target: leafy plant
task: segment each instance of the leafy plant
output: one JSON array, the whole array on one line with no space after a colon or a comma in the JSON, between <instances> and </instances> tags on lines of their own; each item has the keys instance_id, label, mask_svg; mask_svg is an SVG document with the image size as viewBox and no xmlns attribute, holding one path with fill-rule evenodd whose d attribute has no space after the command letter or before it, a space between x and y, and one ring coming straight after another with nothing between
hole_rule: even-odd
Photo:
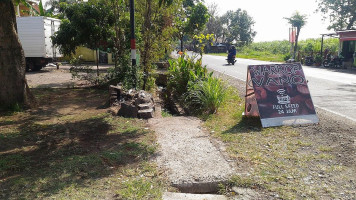
<instances>
[{"instance_id":1,"label":"leafy plant","mask_svg":"<svg viewBox=\"0 0 356 200\"><path fill-rule=\"evenodd\" d=\"M168 89L173 96L178 99L184 108L194 114L211 114L216 112L218 108L222 103L225 99L226 95L226 90L223 84L220 79L211 77L213 73L208 73L206 67L201 66L201 60L194 61L194 59L189 58L185 58L185 56L181 56L178 60L170 60L169 74Z\"/></svg>"},{"instance_id":2,"label":"leafy plant","mask_svg":"<svg viewBox=\"0 0 356 200\"><path fill-rule=\"evenodd\" d=\"M194 59L189 58L185 59L185 56L181 56L178 60L170 60L169 63L170 64L169 71L168 90L173 94L179 97L183 95L187 90L188 82L190 81L195 82L195 81L207 78L208 75L206 67L202 67L201 62L201 60L194 61ZM210 73L210 77L211 75L213 73Z\"/></svg>"},{"instance_id":3,"label":"leafy plant","mask_svg":"<svg viewBox=\"0 0 356 200\"><path fill-rule=\"evenodd\" d=\"M285 60L283 61L286 61L290 59L291 57L291 55L290 54L286 54L283 59Z\"/></svg>"},{"instance_id":4,"label":"leafy plant","mask_svg":"<svg viewBox=\"0 0 356 200\"><path fill-rule=\"evenodd\" d=\"M322 60L322 58L320 54L317 54L315 57L315 63L319 65L321 64Z\"/></svg>"},{"instance_id":5,"label":"leafy plant","mask_svg":"<svg viewBox=\"0 0 356 200\"><path fill-rule=\"evenodd\" d=\"M198 1L184 0L183 3L182 8L175 19L174 18L177 29L177 33L176 31L177 36L181 43L180 46L180 51L184 52L183 47L183 42L185 37L187 36L191 36L199 32L203 31L204 28L209 18L208 10L206 6L202 3Z\"/></svg>"},{"instance_id":6,"label":"leafy plant","mask_svg":"<svg viewBox=\"0 0 356 200\"><path fill-rule=\"evenodd\" d=\"M224 102L226 95L226 90L221 80L210 76L205 80L200 80L196 82L190 82L188 90L185 94L185 98L184 100L186 108L188 108L192 110L198 114L212 114L216 112L220 105Z\"/></svg>"}]
</instances>

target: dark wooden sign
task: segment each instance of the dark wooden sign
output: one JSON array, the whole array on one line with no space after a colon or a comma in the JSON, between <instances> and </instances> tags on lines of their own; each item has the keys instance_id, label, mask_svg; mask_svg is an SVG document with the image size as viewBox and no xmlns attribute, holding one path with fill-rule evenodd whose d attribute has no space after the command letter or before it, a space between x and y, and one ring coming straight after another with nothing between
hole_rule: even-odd
<instances>
[{"instance_id":1,"label":"dark wooden sign","mask_svg":"<svg viewBox=\"0 0 356 200\"><path fill-rule=\"evenodd\" d=\"M300 63L290 63L286 64L253 65L248 66L246 87L245 116L251 116L260 117L263 128L264 127L299 124L318 123L319 120L316 114L305 76L302 67Z\"/></svg>"}]
</instances>

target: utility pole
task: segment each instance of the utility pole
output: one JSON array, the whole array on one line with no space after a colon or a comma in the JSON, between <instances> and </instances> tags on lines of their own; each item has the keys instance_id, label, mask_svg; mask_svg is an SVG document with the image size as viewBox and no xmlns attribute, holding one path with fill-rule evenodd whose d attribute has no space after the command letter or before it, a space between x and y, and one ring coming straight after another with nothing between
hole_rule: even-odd
<instances>
[{"instance_id":1,"label":"utility pole","mask_svg":"<svg viewBox=\"0 0 356 200\"><path fill-rule=\"evenodd\" d=\"M134 0L130 0L130 17L131 33L131 52L132 66L136 66L136 49L135 32L135 25L134 10Z\"/></svg>"},{"instance_id":2,"label":"utility pole","mask_svg":"<svg viewBox=\"0 0 356 200\"><path fill-rule=\"evenodd\" d=\"M134 11L135 13L134 4L134 0L130 0L130 16L131 34L131 41L130 39L131 47L131 55L132 63L133 81L134 79L133 84L136 90L137 85L136 84L137 80L136 71L137 73L136 60L136 49L135 32L135 26Z\"/></svg>"}]
</instances>

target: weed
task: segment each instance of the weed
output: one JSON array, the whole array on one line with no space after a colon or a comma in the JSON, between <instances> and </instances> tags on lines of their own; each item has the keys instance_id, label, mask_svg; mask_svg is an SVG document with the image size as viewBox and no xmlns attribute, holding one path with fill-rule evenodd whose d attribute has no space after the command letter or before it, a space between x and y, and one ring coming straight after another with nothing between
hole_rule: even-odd
<instances>
[{"instance_id":1,"label":"weed","mask_svg":"<svg viewBox=\"0 0 356 200\"><path fill-rule=\"evenodd\" d=\"M220 106L224 102L226 95L226 89L221 80L217 78L209 77L205 80L201 80L196 82L191 82L188 87L189 88L185 95L184 101L187 108L192 109L196 112L199 113L211 114L215 113Z\"/></svg>"},{"instance_id":2,"label":"weed","mask_svg":"<svg viewBox=\"0 0 356 200\"><path fill-rule=\"evenodd\" d=\"M22 171L26 166L29 162L29 159L19 154L9 154L11 155L1 156L0 159L0 174L2 175L6 174L7 171L14 172Z\"/></svg>"},{"instance_id":3,"label":"weed","mask_svg":"<svg viewBox=\"0 0 356 200\"><path fill-rule=\"evenodd\" d=\"M166 110L162 109L161 115L163 116L161 117L169 117L173 116L171 113Z\"/></svg>"},{"instance_id":4,"label":"weed","mask_svg":"<svg viewBox=\"0 0 356 200\"><path fill-rule=\"evenodd\" d=\"M333 148L329 146L322 146L322 145L317 148L322 152L331 152Z\"/></svg>"}]
</instances>

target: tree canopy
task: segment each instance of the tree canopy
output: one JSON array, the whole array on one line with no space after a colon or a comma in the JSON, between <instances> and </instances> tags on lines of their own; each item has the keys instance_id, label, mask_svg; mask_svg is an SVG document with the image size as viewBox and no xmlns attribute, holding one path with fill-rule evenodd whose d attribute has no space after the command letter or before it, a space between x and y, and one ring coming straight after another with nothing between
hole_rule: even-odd
<instances>
[{"instance_id":1,"label":"tree canopy","mask_svg":"<svg viewBox=\"0 0 356 200\"><path fill-rule=\"evenodd\" d=\"M318 0L318 4L319 6L318 11L323 13L324 14L324 18L329 18L331 24L328 28L329 30L333 29L334 30L342 30L346 29L348 30L352 29L356 29L356 1L354 0Z\"/></svg>"},{"instance_id":2,"label":"tree canopy","mask_svg":"<svg viewBox=\"0 0 356 200\"><path fill-rule=\"evenodd\" d=\"M297 52L298 40L301 28L305 25L307 21L306 22L307 18L306 15L301 15L297 10L292 16L288 18L288 17L285 18L292 26L296 28L296 34L295 43L294 47L293 58L295 58L296 50Z\"/></svg>"},{"instance_id":3,"label":"tree canopy","mask_svg":"<svg viewBox=\"0 0 356 200\"><path fill-rule=\"evenodd\" d=\"M175 24L177 28L178 36L178 37L181 41L181 50L183 50L183 39L185 35L192 36L202 31L203 31L208 20L209 16L207 7L199 1L197 0L196 1L192 0L183 0L182 5L182 7L175 20Z\"/></svg>"},{"instance_id":4,"label":"tree canopy","mask_svg":"<svg viewBox=\"0 0 356 200\"><path fill-rule=\"evenodd\" d=\"M254 22L253 18L248 15L247 11L239 9L235 11L229 11L222 16L221 21L223 24L224 29L223 32L223 37L225 42L228 43L237 43L241 42L244 44L248 44L252 42L256 34L256 32L252 29L255 22Z\"/></svg>"},{"instance_id":5,"label":"tree canopy","mask_svg":"<svg viewBox=\"0 0 356 200\"><path fill-rule=\"evenodd\" d=\"M113 34L112 28L114 23L114 18L113 13L110 8L108 4L103 1L99 0L92 0L86 3L81 3L67 4L64 9L64 12L66 17L63 21L58 32L56 32L53 38L53 43L59 46L60 51L64 54L69 55L75 52L75 48L82 45L92 49L98 48L112 36Z\"/></svg>"}]
</instances>

